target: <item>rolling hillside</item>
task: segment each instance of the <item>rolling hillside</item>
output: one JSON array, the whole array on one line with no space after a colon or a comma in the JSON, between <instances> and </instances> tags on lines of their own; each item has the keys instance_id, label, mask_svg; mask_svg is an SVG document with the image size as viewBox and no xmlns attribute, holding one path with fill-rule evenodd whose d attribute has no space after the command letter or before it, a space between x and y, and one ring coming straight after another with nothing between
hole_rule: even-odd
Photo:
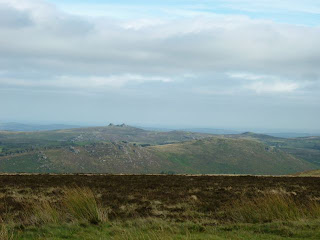
<instances>
[{"instance_id":1,"label":"rolling hillside","mask_svg":"<svg viewBox=\"0 0 320 240\"><path fill-rule=\"evenodd\" d=\"M225 135L225 137L236 139L246 139L259 141L271 147L279 149L292 155L298 158L303 159L311 163L319 166L320 169L320 137L316 136L312 137L286 138L280 138L267 135L263 134L257 134L249 132L245 132L247 133L230 135Z\"/></svg>"},{"instance_id":2,"label":"rolling hillside","mask_svg":"<svg viewBox=\"0 0 320 240\"><path fill-rule=\"evenodd\" d=\"M315 166L303 160L298 159L280 150L268 146L262 143L256 141L243 139L211 138L189 142L151 147L155 152L155 154L171 161L176 164L176 166L186 172L197 173L203 173L207 174L212 173L261 174L284 174L296 172L296 169L314 169Z\"/></svg>"},{"instance_id":3,"label":"rolling hillside","mask_svg":"<svg viewBox=\"0 0 320 240\"><path fill-rule=\"evenodd\" d=\"M143 147L139 144L122 141L118 142L109 142L93 143L82 145L37 149L26 152L17 153L0 157L0 172L40 172L45 173L49 172L60 173L159 173L222 174L287 174L315 169L315 166L305 161L301 160L281 151L271 148L266 145L253 140L239 139L230 139L219 137L215 137L172 144L151 146Z\"/></svg>"},{"instance_id":4,"label":"rolling hillside","mask_svg":"<svg viewBox=\"0 0 320 240\"><path fill-rule=\"evenodd\" d=\"M153 145L154 144L164 144L191 140L205 138L213 135L202 133L196 133L180 131L159 132L155 131L149 131L129 126L123 124L121 125L111 125L103 127L78 128L49 131L25 132L16 132L0 131L0 147L9 147L13 152L14 148L20 149L24 147L48 147L52 145L59 145L64 146L67 144L74 143L81 144L97 142L117 142L122 141Z\"/></svg>"}]
</instances>

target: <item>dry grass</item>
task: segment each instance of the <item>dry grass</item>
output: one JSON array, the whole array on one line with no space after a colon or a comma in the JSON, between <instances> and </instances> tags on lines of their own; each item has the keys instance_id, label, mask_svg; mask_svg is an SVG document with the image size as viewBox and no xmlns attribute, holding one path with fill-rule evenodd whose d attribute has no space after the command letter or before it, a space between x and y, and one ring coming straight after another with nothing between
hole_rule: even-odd
<instances>
[{"instance_id":1,"label":"dry grass","mask_svg":"<svg viewBox=\"0 0 320 240\"><path fill-rule=\"evenodd\" d=\"M251 199L247 198L243 198L239 200L234 202L231 207L225 209L224 214L226 218L230 220L235 222L254 223L259 223L277 221L292 221L304 219L316 219L320 218L320 204L317 202L309 200L302 203L295 200L292 196L284 194L263 194L262 196Z\"/></svg>"},{"instance_id":2,"label":"dry grass","mask_svg":"<svg viewBox=\"0 0 320 240\"><path fill-rule=\"evenodd\" d=\"M91 189L87 188L74 187L72 188L63 188L63 194L59 203L53 203L47 200L45 200L39 203L35 204L31 207L32 211L25 215L28 223L35 225L42 224L57 224L63 222L87 222L93 224L97 224L101 222L105 222L107 219L107 213L98 203Z\"/></svg>"},{"instance_id":3,"label":"dry grass","mask_svg":"<svg viewBox=\"0 0 320 240\"><path fill-rule=\"evenodd\" d=\"M179 224L154 218L138 218L133 221L128 220L124 225L123 222L115 223L114 222L112 226L116 234L112 239L117 240L134 240L139 239L158 240L167 239L169 240L178 239L174 236L179 235L183 235L183 239L187 240L191 239L191 228L194 228L195 224L191 223L184 223L180 225Z\"/></svg>"},{"instance_id":4,"label":"dry grass","mask_svg":"<svg viewBox=\"0 0 320 240\"><path fill-rule=\"evenodd\" d=\"M107 220L107 214L98 203L91 189L86 187L85 188L76 187L72 188L64 188L64 197L62 202L62 206L67 212L73 220L82 221L86 221L93 224L97 224L103 222Z\"/></svg>"},{"instance_id":5,"label":"dry grass","mask_svg":"<svg viewBox=\"0 0 320 240\"><path fill-rule=\"evenodd\" d=\"M28 221L32 224L44 224L51 223L55 224L59 223L62 219L62 214L57 205L50 202L46 200L32 206L32 211L29 217L27 215Z\"/></svg>"}]
</instances>

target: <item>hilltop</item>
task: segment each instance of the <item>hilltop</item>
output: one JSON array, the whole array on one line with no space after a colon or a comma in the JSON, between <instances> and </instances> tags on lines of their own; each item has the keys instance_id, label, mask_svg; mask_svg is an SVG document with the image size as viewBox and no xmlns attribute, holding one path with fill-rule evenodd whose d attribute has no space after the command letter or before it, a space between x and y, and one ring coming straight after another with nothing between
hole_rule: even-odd
<instances>
[{"instance_id":1,"label":"hilltop","mask_svg":"<svg viewBox=\"0 0 320 240\"><path fill-rule=\"evenodd\" d=\"M114 125L110 124L109 126L66 129L48 131L26 132L16 132L0 131L0 141L4 143L9 142L17 142L21 143L38 144L44 141L49 142L55 141L60 142L114 142L121 141L134 142L144 144L164 144L204 138L210 136L210 134L179 131L174 131L162 132L145 130L123 124L119 125Z\"/></svg>"}]
</instances>

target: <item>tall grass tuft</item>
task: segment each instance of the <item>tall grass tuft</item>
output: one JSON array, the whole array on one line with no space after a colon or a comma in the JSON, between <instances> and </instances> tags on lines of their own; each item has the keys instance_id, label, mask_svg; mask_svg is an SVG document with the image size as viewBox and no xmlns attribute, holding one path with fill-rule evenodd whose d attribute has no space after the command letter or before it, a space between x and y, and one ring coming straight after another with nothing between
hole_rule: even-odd
<instances>
[{"instance_id":1,"label":"tall grass tuft","mask_svg":"<svg viewBox=\"0 0 320 240\"><path fill-rule=\"evenodd\" d=\"M56 224L58 223L62 220L62 216L61 212L57 206L57 205L52 203L48 201L43 201L41 202L33 205L32 210L32 215L29 219L29 221L33 224L44 224L51 223Z\"/></svg>"},{"instance_id":2,"label":"tall grass tuft","mask_svg":"<svg viewBox=\"0 0 320 240\"><path fill-rule=\"evenodd\" d=\"M94 195L91 189L84 187L85 188L75 187L73 188L64 188L64 197L62 203L62 207L64 207L66 211L70 216L72 220L80 221L80 222L84 221L93 224L97 224L101 222L104 222L107 218L106 214L98 204Z\"/></svg>"},{"instance_id":3,"label":"tall grass tuft","mask_svg":"<svg viewBox=\"0 0 320 240\"><path fill-rule=\"evenodd\" d=\"M277 221L285 221L305 219L313 219L320 218L320 204L317 202L309 200L309 201L303 203L295 201L293 197L289 195L281 194L263 194L262 196L251 199L247 198L243 198L240 200L234 202L232 207L227 208L224 213L227 219L235 222L256 223L268 222Z\"/></svg>"}]
</instances>

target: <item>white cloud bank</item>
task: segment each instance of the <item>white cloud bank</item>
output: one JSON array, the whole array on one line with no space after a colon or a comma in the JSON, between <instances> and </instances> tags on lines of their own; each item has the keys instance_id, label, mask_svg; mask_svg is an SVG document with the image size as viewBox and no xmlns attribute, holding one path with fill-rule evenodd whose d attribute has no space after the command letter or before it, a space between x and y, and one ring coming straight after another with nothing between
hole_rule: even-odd
<instances>
[{"instance_id":1,"label":"white cloud bank","mask_svg":"<svg viewBox=\"0 0 320 240\"><path fill-rule=\"evenodd\" d=\"M302 89L306 83L318 85L320 77L320 46L320 28L275 23L267 20L254 20L244 16L229 16L213 14L177 19L163 19L159 18L124 20L120 20L104 17L94 17L74 16L59 10L53 5L41 0L0 0L0 86L79 88L87 90L104 87L125 88L129 83L144 84L148 82L173 83L193 74L193 78L185 78L188 83L188 88L196 88L204 84L213 86L219 85L220 92L229 91L231 81L235 89L255 92L260 94L277 93L291 93Z\"/></svg>"}]
</instances>

